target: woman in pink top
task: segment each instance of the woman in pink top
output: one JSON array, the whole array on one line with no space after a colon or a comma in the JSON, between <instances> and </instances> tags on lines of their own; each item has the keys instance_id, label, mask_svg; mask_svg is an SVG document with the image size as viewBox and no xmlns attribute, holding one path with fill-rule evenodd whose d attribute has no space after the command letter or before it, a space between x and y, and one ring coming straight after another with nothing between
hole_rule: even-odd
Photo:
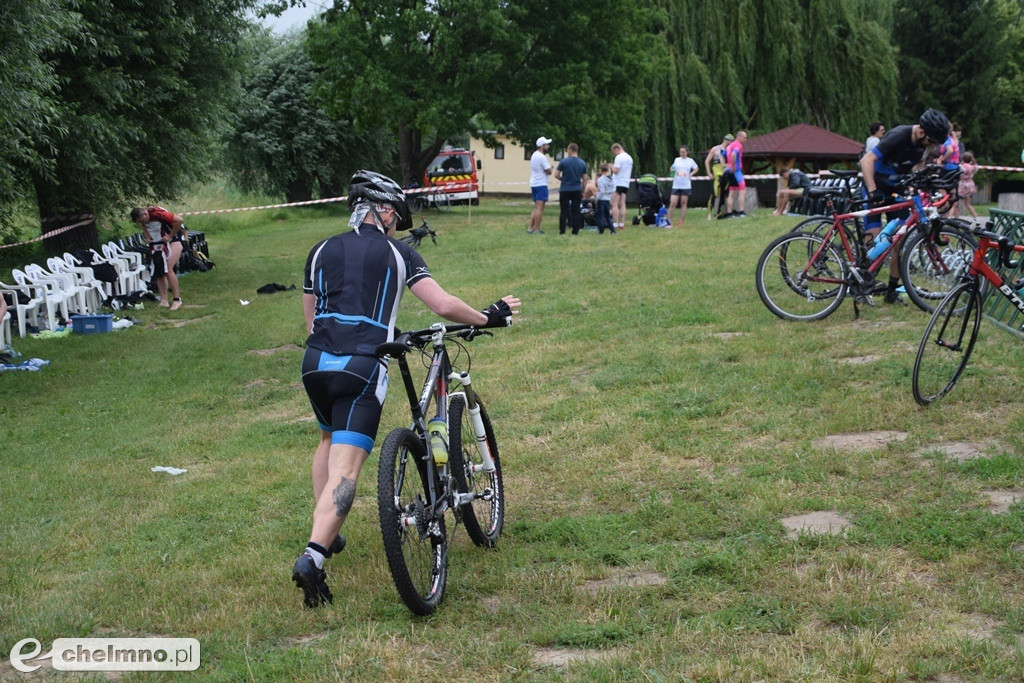
<instances>
[{"instance_id":1,"label":"woman in pink top","mask_svg":"<svg viewBox=\"0 0 1024 683\"><path fill-rule=\"evenodd\" d=\"M971 197L976 191L976 185L973 178L978 169L973 153L969 152L965 152L963 156L963 163L960 164L961 175L959 180L958 193L961 200L974 219L978 219L978 215L971 202ZM957 206L957 212L959 216L959 206Z\"/></svg>"}]
</instances>

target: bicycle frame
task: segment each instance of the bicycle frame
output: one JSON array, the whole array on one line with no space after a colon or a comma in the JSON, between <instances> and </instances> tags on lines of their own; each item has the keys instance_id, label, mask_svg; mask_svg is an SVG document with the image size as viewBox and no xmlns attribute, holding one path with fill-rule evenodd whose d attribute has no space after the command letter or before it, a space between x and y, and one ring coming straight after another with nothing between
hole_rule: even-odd
<instances>
[{"instance_id":1,"label":"bicycle frame","mask_svg":"<svg viewBox=\"0 0 1024 683\"><path fill-rule=\"evenodd\" d=\"M447 464L439 472L431 454L425 417L428 413L431 401L435 402L436 416L448 422L449 380L461 383L462 391L453 394L464 394L473 426L475 439L480 446L482 465L474 466L474 472L493 472L495 467L487 439L479 403L468 372L454 372L447 352L444 335L449 331L443 323L436 323L431 326L433 351L427 374L421 391L417 394L406 354L399 355L398 361L413 420L411 428L424 443L425 462L417 466L426 468L428 487L427 493L437 514L445 511L447 485L441 487L442 481L447 481ZM452 502L456 509L476 499L476 493L454 493ZM411 518L405 522L410 526L415 525L415 519ZM463 329L470 326L454 326L453 328Z\"/></svg>"},{"instance_id":2,"label":"bicycle frame","mask_svg":"<svg viewBox=\"0 0 1024 683\"><path fill-rule=\"evenodd\" d=\"M929 222L929 209L938 215L938 208L948 201L948 195L934 205L929 202L927 209L921 193L915 193L914 196L894 204L855 211L842 214L834 213L832 218L833 224L825 234L820 246L809 263L808 268L818 258L831 242L832 236L838 231L848 261L855 266L849 270L858 283L863 284L865 279L860 269L865 269L872 276L879 271L886 258L901 245L913 228L920 224L926 226ZM910 214L894 236L890 245L870 263L863 263L857 256L846 230L840 229L845 221L862 218L910 208ZM840 284L842 281L836 278L808 278L815 281ZM857 238L863 243L864 233L861 222L857 222Z\"/></svg>"},{"instance_id":3,"label":"bicycle frame","mask_svg":"<svg viewBox=\"0 0 1024 683\"><path fill-rule=\"evenodd\" d=\"M987 252L992 249L1004 250L999 240L990 238L990 234L980 233L978 246L975 250L971 264L963 279L972 279L976 281L979 275L987 280L1022 313L1024 313L1024 299L1008 284L1006 280L989 265L985 259ZM1012 252L1024 252L1024 245L1012 245ZM1020 328L1024 330L1024 322Z\"/></svg>"}]
</instances>

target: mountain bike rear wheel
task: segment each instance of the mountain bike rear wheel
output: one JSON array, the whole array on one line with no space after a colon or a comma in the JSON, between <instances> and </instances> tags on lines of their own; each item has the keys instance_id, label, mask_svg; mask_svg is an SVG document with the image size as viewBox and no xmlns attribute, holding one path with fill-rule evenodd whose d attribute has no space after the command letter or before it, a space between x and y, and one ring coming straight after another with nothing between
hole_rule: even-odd
<instances>
[{"instance_id":1,"label":"mountain bike rear wheel","mask_svg":"<svg viewBox=\"0 0 1024 683\"><path fill-rule=\"evenodd\" d=\"M489 473L482 470L483 460L465 397L460 395L454 395L449 404L449 451L450 465L459 491L475 493L480 497L463 507L463 521L468 534L475 544L482 547L493 547L502 531L505 511L504 492L500 459L494 433L484 406L480 403L481 414L490 454L495 466L494 471Z\"/></svg>"},{"instance_id":2,"label":"mountain bike rear wheel","mask_svg":"<svg viewBox=\"0 0 1024 683\"><path fill-rule=\"evenodd\" d=\"M834 235L827 244L820 236L808 233L789 233L774 240L763 252L758 262L755 277L758 294L767 308L780 318L798 321L824 319L838 308L847 292L849 268L838 240Z\"/></svg>"},{"instance_id":3,"label":"mountain bike rear wheel","mask_svg":"<svg viewBox=\"0 0 1024 683\"><path fill-rule=\"evenodd\" d=\"M378 508L383 542L389 569L400 597L413 613L423 616L433 613L443 597L447 579L447 540L443 515L437 517L431 513L426 482L425 448L419 436L410 429L398 428L388 434L380 450L378 477Z\"/></svg>"},{"instance_id":4,"label":"mountain bike rear wheel","mask_svg":"<svg viewBox=\"0 0 1024 683\"><path fill-rule=\"evenodd\" d=\"M908 296L918 307L927 312L933 312L938 305L960 280L971 264L976 243L969 234L951 227L942 227L939 231L939 241L933 240L928 228L916 230L907 238L901 248L899 267L901 277Z\"/></svg>"},{"instance_id":5,"label":"mountain bike rear wheel","mask_svg":"<svg viewBox=\"0 0 1024 683\"><path fill-rule=\"evenodd\" d=\"M981 298L975 283L967 282L956 286L937 306L924 331L915 360L912 377L912 389L915 400L919 405L926 406L948 393L957 382L968 362L978 335L981 321Z\"/></svg>"},{"instance_id":6,"label":"mountain bike rear wheel","mask_svg":"<svg viewBox=\"0 0 1024 683\"><path fill-rule=\"evenodd\" d=\"M449 212L451 209L451 205L450 198L446 191L442 190L438 190L431 195L431 200L437 210L441 212Z\"/></svg>"}]
</instances>

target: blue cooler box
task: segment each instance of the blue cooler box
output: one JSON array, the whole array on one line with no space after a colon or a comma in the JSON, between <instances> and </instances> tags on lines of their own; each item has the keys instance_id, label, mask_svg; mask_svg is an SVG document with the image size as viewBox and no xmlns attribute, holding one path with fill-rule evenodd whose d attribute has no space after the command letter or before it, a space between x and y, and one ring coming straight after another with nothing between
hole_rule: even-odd
<instances>
[{"instance_id":1,"label":"blue cooler box","mask_svg":"<svg viewBox=\"0 0 1024 683\"><path fill-rule=\"evenodd\" d=\"M95 315L72 315L71 319L74 333L85 334L106 333L112 331L113 314L97 314Z\"/></svg>"}]
</instances>

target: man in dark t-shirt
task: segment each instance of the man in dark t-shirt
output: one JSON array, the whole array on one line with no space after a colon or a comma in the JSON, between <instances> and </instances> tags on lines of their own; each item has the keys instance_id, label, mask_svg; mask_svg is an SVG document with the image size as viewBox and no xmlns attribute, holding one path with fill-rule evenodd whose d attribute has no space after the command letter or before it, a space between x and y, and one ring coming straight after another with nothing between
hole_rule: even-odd
<instances>
[{"instance_id":1,"label":"man in dark t-shirt","mask_svg":"<svg viewBox=\"0 0 1024 683\"><path fill-rule=\"evenodd\" d=\"M777 205L775 211L771 212L773 216L780 216L786 214L790 200L801 198L807 189L811 187L811 180L807 175L798 169L783 168L780 172L780 176L788 181L788 187L779 191L777 195Z\"/></svg>"},{"instance_id":2,"label":"man in dark t-shirt","mask_svg":"<svg viewBox=\"0 0 1024 683\"><path fill-rule=\"evenodd\" d=\"M865 153L860 162L860 167L863 179L862 192L872 205L879 206L892 201L895 192L894 181L899 175L906 174L923 164L924 155L929 146L944 142L949 134L950 124L945 115L936 109L928 109L921 116L917 124L896 126L887 133L872 150ZM894 253L890 261L890 276L885 298L886 302L891 303L897 300L896 289L899 283L898 266L898 253ZM865 217L865 232L873 238L881 231L881 214ZM888 220L907 217L909 213L906 209L885 214Z\"/></svg>"},{"instance_id":3,"label":"man in dark t-shirt","mask_svg":"<svg viewBox=\"0 0 1024 683\"><path fill-rule=\"evenodd\" d=\"M558 164L555 171L555 178L560 180L559 201L560 206L559 227L559 233L564 235L567 222L573 234L577 235L582 225L581 205L583 190L582 178L586 173L587 167L585 162L578 157L578 144L570 143L566 148L566 155Z\"/></svg>"},{"instance_id":4,"label":"man in dark t-shirt","mask_svg":"<svg viewBox=\"0 0 1024 683\"><path fill-rule=\"evenodd\" d=\"M303 590L305 604L311 608L333 601L323 568L324 559L344 548L344 538L338 534L353 502L359 473L374 444L387 387L387 365L374 355L377 345L394 340L399 303L406 287L438 315L452 321L486 327L509 325L513 314L518 312L519 300L509 295L480 312L447 292L432 278L423 259L412 247L393 238L396 230L412 228L411 216L402 188L388 177L369 171L358 171L352 179L348 196L353 230L318 242L307 257L303 289L303 309L309 337L302 365L302 380L321 430L312 470L315 503L310 541L293 566L292 580Z\"/></svg>"}]
</instances>

